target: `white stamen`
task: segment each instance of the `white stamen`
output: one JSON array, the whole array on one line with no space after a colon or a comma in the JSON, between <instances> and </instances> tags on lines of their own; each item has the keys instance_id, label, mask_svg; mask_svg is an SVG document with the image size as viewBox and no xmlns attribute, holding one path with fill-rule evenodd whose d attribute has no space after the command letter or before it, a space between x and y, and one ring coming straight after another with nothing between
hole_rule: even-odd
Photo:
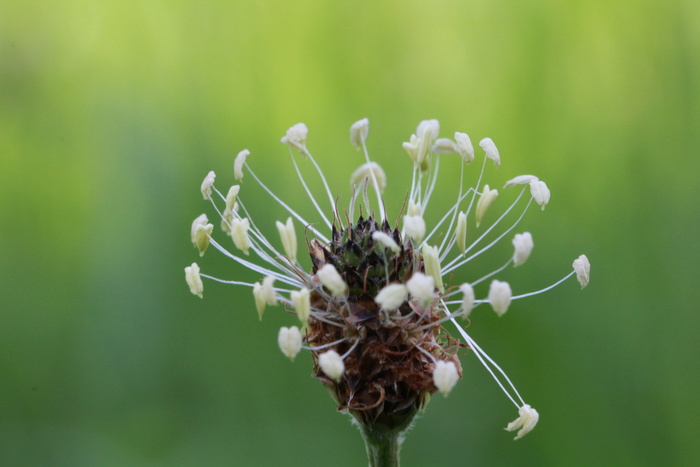
<instances>
[{"instance_id":1,"label":"white stamen","mask_svg":"<svg viewBox=\"0 0 700 467\"><path fill-rule=\"evenodd\" d=\"M476 210L476 224L477 228L478 228L484 216L488 209L498 196L498 190L490 190L488 183L484 188L482 194L477 203Z\"/></svg>"},{"instance_id":2,"label":"white stamen","mask_svg":"<svg viewBox=\"0 0 700 467\"><path fill-rule=\"evenodd\" d=\"M573 267L577 277L578 282L580 283L582 288L584 288L588 285L590 277L590 264L588 259L586 255L580 255L573 263Z\"/></svg>"},{"instance_id":3,"label":"white stamen","mask_svg":"<svg viewBox=\"0 0 700 467\"><path fill-rule=\"evenodd\" d=\"M444 286L442 280L442 276L438 250L437 247L433 247L426 244L423 247L421 251L423 257L426 274L433 278L436 286L440 292L444 292Z\"/></svg>"},{"instance_id":4,"label":"white stamen","mask_svg":"<svg viewBox=\"0 0 700 467\"><path fill-rule=\"evenodd\" d=\"M529 257L534 246L532 235L528 232L521 234L516 234L512 242L514 247L513 262L516 267L523 264Z\"/></svg>"},{"instance_id":5,"label":"white stamen","mask_svg":"<svg viewBox=\"0 0 700 467\"><path fill-rule=\"evenodd\" d=\"M499 166L501 162L500 155L494 143L491 138L483 138L479 144L485 152L487 157L494 161L494 165Z\"/></svg>"},{"instance_id":6,"label":"white stamen","mask_svg":"<svg viewBox=\"0 0 700 467\"><path fill-rule=\"evenodd\" d=\"M192 265L185 268L186 281L190 289L191 293L200 297L203 298L203 284L200 275L200 269L197 263L192 263Z\"/></svg>"},{"instance_id":7,"label":"white stamen","mask_svg":"<svg viewBox=\"0 0 700 467\"><path fill-rule=\"evenodd\" d=\"M295 357L301 349L302 345L302 338L301 333L298 327L294 326L290 327L281 327L278 334L278 344L282 353L293 361Z\"/></svg>"},{"instance_id":8,"label":"white stamen","mask_svg":"<svg viewBox=\"0 0 700 467\"><path fill-rule=\"evenodd\" d=\"M494 311L495 311L497 315L502 316L507 310L510 304L512 296L512 292L509 283L495 280L491 282L488 298Z\"/></svg>"},{"instance_id":9,"label":"white stamen","mask_svg":"<svg viewBox=\"0 0 700 467\"><path fill-rule=\"evenodd\" d=\"M512 187L516 185L523 184L530 184L531 182L539 180L537 176L531 175L520 175L506 182L503 189L507 188Z\"/></svg>"},{"instance_id":10,"label":"white stamen","mask_svg":"<svg viewBox=\"0 0 700 467\"><path fill-rule=\"evenodd\" d=\"M399 254L401 250L399 246L393 238L387 234L383 232L379 231L375 231L372 235L373 240L381 244L385 248L391 250L395 254Z\"/></svg>"},{"instance_id":11,"label":"white stamen","mask_svg":"<svg viewBox=\"0 0 700 467\"><path fill-rule=\"evenodd\" d=\"M362 148L368 136L369 130L369 121L366 117L356 122L351 126L350 131L350 141L358 150Z\"/></svg>"},{"instance_id":12,"label":"white stamen","mask_svg":"<svg viewBox=\"0 0 700 467\"><path fill-rule=\"evenodd\" d=\"M245 164L247 156L250 155L250 151L246 149L238 153L235 159L234 164L234 176L238 181L242 180L244 175L242 171L243 165Z\"/></svg>"},{"instance_id":13,"label":"white stamen","mask_svg":"<svg viewBox=\"0 0 700 467\"><path fill-rule=\"evenodd\" d=\"M411 296L420 300L423 307L427 307L435 298L435 282L432 276L427 276L419 272L415 272L406 284L408 290Z\"/></svg>"},{"instance_id":14,"label":"white stamen","mask_svg":"<svg viewBox=\"0 0 700 467\"><path fill-rule=\"evenodd\" d=\"M333 295L337 297L343 297L347 295L348 291L348 286L342 278L336 269L332 264L325 264L322 268L317 271L316 275L323 285L330 290Z\"/></svg>"},{"instance_id":15,"label":"white stamen","mask_svg":"<svg viewBox=\"0 0 700 467\"><path fill-rule=\"evenodd\" d=\"M453 362L446 362L442 360L438 360L433 371L433 380L436 387L446 398L459 380L459 375L456 366Z\"/></svg>"},{"instance_id":16,"label":"white stamen","mask_svg":"<svg viewBox=\"0 0 700 467\"><path fill-rule=\"evenodd\" d=\"M519 439L534 429L539 419L539 415L537 411L528 404L525 404L519 408L519 417L514 421L509 423L504 430L511 431L519 430L514 440Z\"/></svg>"},{"instance_id":17,"label":"white stamen","mask_svg":"<svg viewBox=\"0 0 700 467\"><path fill-rule=\"evenodd\" d=\"M466 133L455 132L454 137L456 144L457 152L467 164L473 161L475 157L474 150L473 146L469 137Z\"/></svg>"},{"instance_id":18,"label":"white stamen","mask_svg":"<svg viewBox=\"0 0 700 467\"><path fill-rule=\"evenodd\" d=\"M408 291L406 287L402 284L389 284L380 290L377 294L374 300L382 309L389 310L394 310L400 307L407 299Z\"/></svg>"},{"instance_id":19,"label":"white stamen","mask_svg":"<svg viewBox=\"0 0 700 467\"><path fill-rule=\"evenodd\" d=\"M466 248L467 222L466 213L460 212L458 216L457 225L455 229L455 237L457 245L461 253L465 253Z\"/></svg>"},{"instance_id":20,"label":"white stamen","mask_svg":"<svg viewBox=\"0 0 700 467\"><path fill-rule=\"evenodd\" d=\"M362 189L362 185L375 178L378 186L379 192L382 193L386 186L386 176L384 170L375 162L370 162L364 164L354 171L350 178L350 185L358 185L358 189Z\"/></svg>"},{"instance_id":21,"label":"white stamen","mask_svg":"<svg viewBox=\"0 0 700 467\"><path fill-rule=\"evenodd\" d=\"M231 225L231 235L235 245L238 249L242 251L245 255L249 255L250 241L248 231L250 224L249 220L246 218L242 219L233 219Z\"/></svg>"},{"instance_id":22,"label":"white stamen","mask_svg":"<svg viewBox=\"0 0 700 467\"><path fill-rule=\"evenodd\" d=\"M462 317L466 318L470 315L472 310L474 306L474 302L475 298L474 291L472 285L468 283L463 283L460 287L460 291L463 295L460 311L463 313Z\"/></svg>"},{"instance_id":23,"label":"white stamen","mask_svg":"<svg viewBox=\"0 0 700 467\"><path fill-rule=\"evenodd\" d=\"M305 142L308 134L308 130L307 126L303 123L299 123L294 125L288 129L285 136L281 138L280 142L289 146L294 149L296 149L302 153L306 152Z\"/></svg>"},{"instance_id":24,"label":"white stamen","mask_svg":"<svg viewBox=\"0 0 700 467\"><path fill-rule=\"evenodd\" d=\"M307 288L303 287L298 291L292 291L290 295L291 300L296 311L299 319L303 326L307 326L311 308L310 303L310 292Z\"/></svg>"},{"instance_id":25,"label":"white stamen","mask_svg":"<svg viewBox=\"0 0 700 467\"><path fill-rule=\"evenodd\" d=\"M530 182L531 193L537 204L540 205L543 211L550 199L550 191L544 181L538 180L534 180Z\"/></svg>"},{"instance_id":26,"label":"white stamen","mask_svg":"<svg viewBox=\"0 0 700 467\"><path fill-rule=\"evenodd\" d=\"M211 200L212 187L215 181L216 176L214 171L210 171L206 176L203 181L201 185L201 189L200 190L205 200Z\"/></svg>"},{"instance_id":27,"label":"white stamen","mask_svg":"<svg viewBox=\"0 0 700 467\"><path fill-rule=\"evenodd\" d=\"M292 219L290 216L286 221L286 225L276 220L276 226L278 230L285 253L292 263L296 262L297 256L297 242L296 235Z\"/></svg>"},{"instance_id":28,"label":"white stamen","mask_svg":"<svg viewBox=\"0 0 700 467\"><path fill-rule=\"evenodd\" d=\"M344 372L345 368L343 361L338 353L334 350L330 350L318 356L318 362L321 369L326 375L337 382L339 382Z\"/></svg>"}]
</instances>

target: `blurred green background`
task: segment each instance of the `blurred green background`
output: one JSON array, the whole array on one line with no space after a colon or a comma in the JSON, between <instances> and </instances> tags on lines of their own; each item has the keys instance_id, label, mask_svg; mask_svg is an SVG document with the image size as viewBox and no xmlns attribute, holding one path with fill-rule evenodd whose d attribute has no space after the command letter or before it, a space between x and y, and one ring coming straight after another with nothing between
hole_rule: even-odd
<instances>
[{"instance_id":1,"label":"blurred green background","mask_svg":"<svg viewBox=\"0 0 700 467\"><path fill-rule=\"evenodd\" d=\"M287 200L301 198L281 137L289 126L302 120L310 127L309 146L324 167L335 190L347 199L349 174L362 160L348 142L348 125L365 116L371 120L369 152L388 171L391 213L409 185L409 167L401 146L421 119L439 118L443 136L466 130L475 142L490 135L499 147L504 165L486 172L494 187L520 173L536 173L552 188L552 200L544 213L533 208L518 229L532 231L536 247L527 265L504 274L518 294L550 284L567 272L574 258L585 251L592 263L592 284L582 292L574 279L545 295L517 302L501 320L485 309L475 312L469 332L498 361L542 417L536 431L516 442L502 429L516 412L472 354L463 356L464 378L448 398L436 397L408 436L402 457L404 466L446 465L696 465L700 457L697 282L700 125L700 2L664 1L222 2L89 1L0 2L0 466L366 465L361 437L312 377L308 351L291 363L276 349L277 328L295 323L277 307L259 323L249 290L206 282L204 301L188 293L182 268L194 261L220 278L258 279L212 251L200 261L188 238L191 220L203 211L215 216L198 191L205 173L215 169L222 191L232 182L232 161L238 150L251 149L250 165ZM273 235L273 221L286 216L268 197L250 197L256 220ZM459 178L447 170L432 208L451 204ZM508 239L484 263L496 267L512 252ZM256 188L248 176L243 190Z\"/></svg>"}]
</instances>

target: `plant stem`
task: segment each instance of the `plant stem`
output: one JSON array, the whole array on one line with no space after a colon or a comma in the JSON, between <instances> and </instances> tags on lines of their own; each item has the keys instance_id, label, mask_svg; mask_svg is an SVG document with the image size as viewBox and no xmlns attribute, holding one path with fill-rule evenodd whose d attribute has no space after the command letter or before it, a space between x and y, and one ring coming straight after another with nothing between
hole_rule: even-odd
<instances>
[{"instance_id":1,"label":"plant stem","mask_svg":"<svg viewBox=\"0 0 700 467\"><path fill-rule=\"evenodd\" d=\"M400 463L399 456L400 449L403 441L403 430L391 429L381 425L377 424L372 427L361 426L361 430L365 443L369 463L369 467L399 467Z\"/></svg>"}]
</instances>

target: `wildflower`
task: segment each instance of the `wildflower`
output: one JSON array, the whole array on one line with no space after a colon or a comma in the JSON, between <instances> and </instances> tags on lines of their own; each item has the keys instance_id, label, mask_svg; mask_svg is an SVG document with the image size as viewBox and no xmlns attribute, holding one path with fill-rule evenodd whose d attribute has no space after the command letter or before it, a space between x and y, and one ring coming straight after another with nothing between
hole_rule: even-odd
<instances>
[{"instance_id":1,"label":"wildflower","mask_svg":"<svg viewBox=\"0 0 700 467\"><path fill-rule=\"evenodd\" d=\"M292 126L281 140L287 146L297 168L297 150L304 156L301 161L312 164L320 178L323 201L319 201L297 169L302 187L318 217L307 220L265 184L245 161L249 151L239 153L234 164L234 178L242 180L244 166L249 174L288 214L287 222L276 222L283 250L277 248L280 242L267 240L260 227L273 222L251 217L255 212L244 187L235 184L224 197L211 183L209 199L221 217L224 230L230 234L239 252L231 252L214 239L207 218L200 216L192 226L192 239L200 251L206 237L213 248L264 278L261 282L250 283L201 275L196 263L186 269L186 279L192 293L202 297L201 278L252 288L254 302L261 317L266 307L281 302L288 311L295 311L304 329L282 327L277 338L281 351L291 359L303 348L311 353L316 378L328 388L341 410L354 417L365 436L372 437L374 433L390 433L398 438L437 390L447 395L462 375L458 352L460 348L476 355L519 411L519 418L506 427L510 430L519 429L517 439L534 428L539 414L522 399L503 371L454 319L458 316L474 320L474 309L487 302L502 316L515 301L544 292L575 275L583 287L588 283L590 266L584 254L574 261L571 272L553 285L514 297L508 283L493 279L486 298L475 298L481 283L504 271L509 264L522 265L533 251L532 237L529 233L517 234L513 240L514 252L500 268L480 273L466 265L498 244L517 226L533 202L543 207L549 201L549 189L536 176L522 175L509 180L503 189L521 188L513 202L477 238L469 238L468 219L474 207L476 227L484 221L486 212L500 193L483 183L488 158L500 165L500 154L489 137L479 142L485 153L479 173L469 174L464 168L476 158L467 133L455 133L453 141L439 137L440 126L437 120L422 121L403 147L413 168L402 225L392 225L384 208L383 193L387 185L387 173L370 158L365 144L370 125L366 119L356 122L350 130L350 141L364 153L364 160L352 176L348 207L341 209L307 143L308 129L303 123ZM437 186L441 154L455 151L461 157L443 156L462 167L459 191L453 205L445 208L436 222L426 215L432 194ZM310 265L304 267L305 255L298 255L294 221L305 229ZM476 181L472 187L464 188L465 173ZM516 219L506 226L509 212L520 211ZM448 332L447 322L454 326L456 337Z\"/></svg>"}]
</instances>

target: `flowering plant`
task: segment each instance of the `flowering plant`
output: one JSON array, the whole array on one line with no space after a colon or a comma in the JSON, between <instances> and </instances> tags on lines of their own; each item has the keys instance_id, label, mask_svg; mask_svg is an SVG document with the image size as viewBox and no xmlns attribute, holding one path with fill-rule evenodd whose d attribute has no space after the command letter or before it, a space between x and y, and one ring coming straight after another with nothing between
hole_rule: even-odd
<instances>
[{"instance_id":1,"label":"flowering plant","mask_svg":"<svg viewBox=\"0 0 700 467\"><path fill-rule=\"evenodd\" d=\"M471 338L457 319L468 320L474 308L487 303L501 317L513 301L544 292L575 275L583 288L589 283L590 265L584 254L573 262L573 271L557 282L541 290L514 296L509 283L492 279L487 297L477 299L473 288L509 267L525 264L535 244L529 231L513 235L514 254L501 267L461 284L452 284L453 273L505 238L518 224L534 200L543 210L551 198L547 184L531 174L518 176L505 183L504 189L522 186L519 194L497 219L468 244L468 219L473 210L475 230L480 228L500 192L482 183L487 159L500 166L500 154L490 137L479 141L485 155L474 187L464 189L464 168L475 160L475 151L467 134L456 132L453 139L438 138L439 124L436 120L422 121L403 148L413 164L412 181L403 207L401 227L389 223L382 196L388 178L379 164L370 159L366 144L370 124L365 118L350 126L350 141L364 152L364 162L351 176L352 193L347 210L339 210L322 170L306 146L308 128L302 123L292 126L280 141L288 146L297 177L323 224L308 222L258 178L246 161L250 151L240 151L234 162L234 177L241 182L245 170L291 216L284 222L276 221L280 241L266 238L253 220L240 194L240 185L233 185L225 195L214 187L215 173L210 171L201 185L202 196L211 202L221 221L221 229L231 237L238 253L232 253L212 237L214 227L204 213L193 221L190 238L202 256L210 245L239 264L263 276L258 283L219 279L202 273L196 262L184 269L191 292L202 297L202 278L250 288L261 320L266 307L280 304L297 315L300 325L280 328L277 342L283 354L293 360L302 349L312 352L314 374L328 389L341 411L350 414L364 436L370 465L397 465L404 433L435 391L447 396L463 374L457 353L461 347L471 350L518 409L518 417L505 428L520 438L532 430L539 420L538 411L526 404L502 369ZM462 169L457 199L429 231L424 216L437 183L441 155L460 156ZM324 209L313 195L299 169L296 152L313 164L322 182L330 206ZM312 269L307 272L299 262L295 221L307 230L306 242ZM523 212L510 226L501 226L507 214L520 205ZM459 337L452 336L444 325L450 321ZM520 201L529 190L529 200ZM246 259L252 251L255 260Z\"/></svg>"}]
</instances>

